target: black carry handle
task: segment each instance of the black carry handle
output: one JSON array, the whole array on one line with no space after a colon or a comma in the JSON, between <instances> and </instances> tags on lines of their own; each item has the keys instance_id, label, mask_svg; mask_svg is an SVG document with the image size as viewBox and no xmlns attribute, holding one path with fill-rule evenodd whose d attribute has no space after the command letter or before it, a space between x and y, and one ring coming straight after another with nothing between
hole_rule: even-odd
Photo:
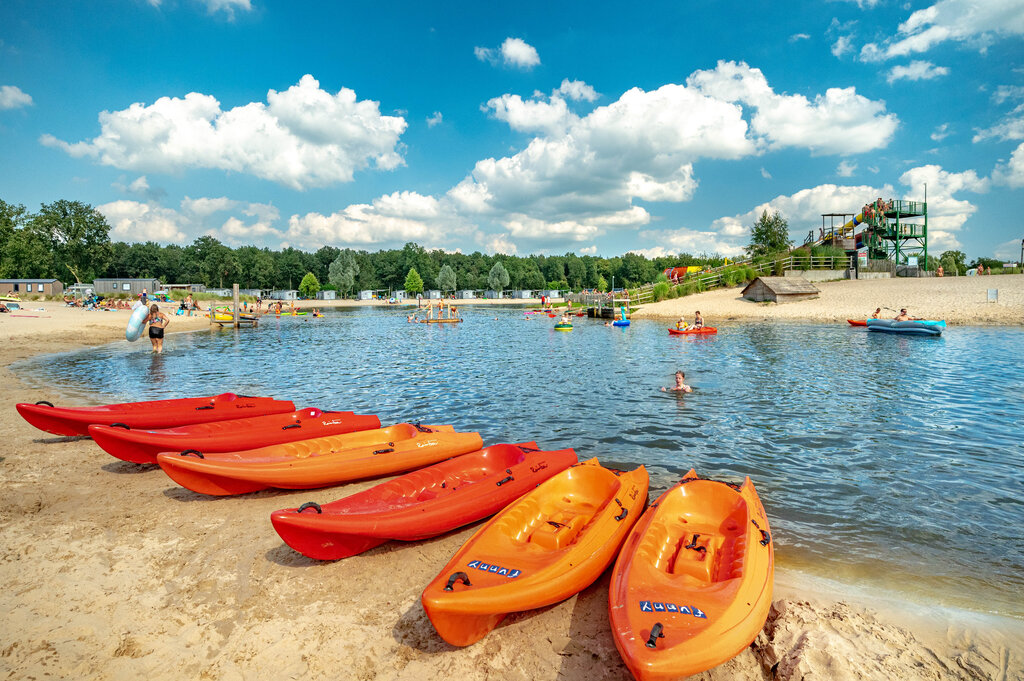
<instances>
[{"instance_id":1,"label":"black carry handle","mask_svg":"<svg viewBox=\"0 0 1024 681\"><path fill-rule=\"evenodd\" d=\"M459 571L450 576L444 589L446 591L453 591L453 587L454 583L461 580L466 586L472 586L472 585L468 576L465 572Z\"/></svg>"},{"instance_id":2,"label":"black carry handle","mask_svg":"<svg viewBox=\"0 0 1024 681\"><path fill-rule=\"evenodd\" d=\"M116 422L110 424L110 427L115 427L122 428L126 430L130 430L130 426L122 422Z\"/></svg>"},{"instance_id":3,"label":"black carry handle","mask_svg":"<svg viewBox=\"0 0 1024 681\"><path fill-rule=\"evenodd\" d=\"M650 649L656 648L658 638L664 638L662 623L658 622L652 628L650 636L645 645Z\"/></svg>"},{"instance_id":4,"label":"black carry handle","mask_svg":"<svg viewBox=\"0 0 1024 681\"><path fill-rule=\"evenodd\" d=\"M198 458L203 459L205 458L203 454L198 450L194 449L187 449L180 452L180 456L187 456L194 453Z\"/></svg>"},{"instance_id":5,"label":"black carry handle","mask_svg":"<svg viewBox=\"0 0 1024 681\"><path fill-rule=\"evenodd\" d=\"M620 500L617 498L615 498L615 501L619 506L621 510L621 514L615 517L616 521L620 521L626 518L628 514L628 509L624 507Z\"/></svg>"},{"instance_id":6,"label":"black carry handle","mask_svg":"<svg viewBox=\"0 0 1024 681\"><path fill-rule=\"evenodd\" d=\"M396 450L392 447L393 448L388 448L377 450L376 449L373 453L374 455L386 453L390 453L395 451Z\"/></svg>"},{"instance_id":7,"label":"black carry handle","mask_svg":"<svg viewBox=\"0 0 1024 681\"><path fill-rule=\"evenodd\" d=\"M291 429L296 428L301 428L301 424L299 423L293 423L295 424L291 424L283 426L282 429L283 430Z\"/></svg>"},{"instance_id":8,"label":"black carry handle","mask_svg":"<svg viewBox=\"0 0 1024 681\"><path fill-rule=\"evenodd\" d=\"M322 514L322 508L318 503L313 501L303 503L297 510L297 513L301 513L308 508L314 508L318 514Z\"/></svg>"},{"instance_id":9,"label":"black carry handle","mask_svg":"<svg viewBox=\"0 0 1024 681\"><path fill-rule=\"evenodd\" d=\"M511 469L506 469L507 477L501 480L496 483L497 486L501 486L506 483L510 482L514 480Z\"/></svg>"},{"instance_id":10,"label":"black carry handle","mask_svg":"<svg viewBox=\"0 0 1024 681\"><path fill-rule=\"evenodd\" d=\"M412 424L418 431L425 433L433 433L434 430L420 424L420 421Z\"/></svg>"},{"instance_id":11,"label":"black carry handle","mask_svg":"<svg viewBox=\"0 0 1024 681\"><path fill-rule=\"evenodd\" d=\"M55 407L54 406L51 402L45 400L41 400L34 403L37 405L43 405L51 407Z\"/></svg>"},{"instance_id":12,"label":"black carry handle","mask_svg":"<svg viewBox=\"0 0 1024 681\"><path fill-rule=\"evenodd\" d=\"M215 406L211 404L212 405L207 405L201 406L194 408L197 410L211 410L215 408Z\"/></svg>"}]
</instances>

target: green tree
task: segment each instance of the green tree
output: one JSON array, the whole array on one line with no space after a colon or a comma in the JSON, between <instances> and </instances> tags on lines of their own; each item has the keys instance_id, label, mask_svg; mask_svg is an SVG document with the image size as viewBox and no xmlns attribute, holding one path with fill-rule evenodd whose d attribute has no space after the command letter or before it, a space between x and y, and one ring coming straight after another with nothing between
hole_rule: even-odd
<instances>
[{"instance_id":1,"label":"green tree","mask_svg":"<svg viewBox=\"0 0 1024 681\"><path fill-rule=\"evenodd\" d=\"M353 288L357 277L360 271L360 267L356 261L354 254L351 250L346 250L339 252L338 256L331 263L328 269L329 277L328 281L342 292L343 296L347 295Z\"/></svg>"},{"instance_id":2,"label":"green tree","mask_svg":"<svg viewBox=\"0 0 1024 681\"><path fill-rule=\"evenodd\" d=\"M772 254L781 251L788 250L792 244L789 235L788 223L782 215L777 211L770 216L766 209L751 228L751 241L745 250L752 257L758 257Z\"/></svg>"},{"instance_id":3,"label":"green tree","mask_svg":"<svg viewBox=\"0 0 1024 681\"><path fill-rule=\"evenodd\" d=\"M441 267L437 277L437 284L441 291L454 291L456 288L457 280L455 272L447 263Z\"/></svg>"},{"instance_id":4,"label":"green tree","mask_svg":"<svg viewBox=\"0 0 1024 681\"><path fill-rule=\"evenodd\" d=\"M300 296L307 298L314 298L321 288L320 283L314 273L308 272L301 281L298 288Z\"/></svg>"},{"instance_id":5,"label":"green tree","mask_svg":"<svg viewBox=\"0 0 1024 681\"><path fill-rule=\"evenodd\" d=\"M498 293L499 297L504 289L508 284L511 279L507 270L499 259L490 270L487 281L490 288Z\"/></svg>"},{"instance_id":6,"label":"green tree","mask_svg":"<svg viewBox=\"0 0 1024 681\"><path fill-rule=\"evenodd\" d=\"M409 295L414 295L418 293L422 293L424 289L424 282L414 266L409 271L405 279L404 288Z\"/></svg>"},{"instance_id":7,"label":"green tree","mask_svg":"<svg viewBox=\"0 0 1024 681\"><path fill-rule=\"evenodd\" d=\"M51 269L51 261L48 242L38 234L35 230L25 228L15 230L7 242L0 256L0 276L7 278L37 278L54 275Z\"/></svg>"},{"instance_id":8,"label":"green tree","mask_svg":"<svg viewBox=\"0 0 1024 681\"><path fill-rule=\"evenodd\" d=\"M947 250L942 253L939 258L940 263L943 267L945 273L960 275L966 274L966 255L962 251L956 250Z\"/></svg>"},{"instance_id":9,"label":"green tree","mask_svg":"<svg viewBox=\"0 0 1024 681\"><path fill-rule=\"evenodd\" d=\"M55 276L63 277L69 272L79 280L90 281L105 270L111 259L111 243L109 237L109 227L103 215L90 205L75 201L59 200L50 204L43 204L39 213L30 218L29 227L49 244L49 250L53 260L52 270Z\"/></svg>"},{"instance_id":10,"label":"green tree","mask_svg":"<svg viewBox=\"0 0 1024 681\"><path fill-rule=\"evenodd\" d=\"M13 205L0 200L0 258L3 258L5 249L8 242L13 236L15 231L23 228L27 219L27 211L24 205Z\"/></svg>"}]
</instances>

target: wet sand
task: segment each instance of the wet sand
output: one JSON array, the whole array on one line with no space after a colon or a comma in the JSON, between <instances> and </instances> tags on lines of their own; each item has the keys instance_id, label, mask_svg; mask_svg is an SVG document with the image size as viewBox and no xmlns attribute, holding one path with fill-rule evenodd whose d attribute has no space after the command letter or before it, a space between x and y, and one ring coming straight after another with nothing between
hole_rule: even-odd
<instances>
[{"instance_id":1,"label":"wet sand","mask_svg":"<svg viewBox=\"0 0 1024 681\"><path fill-rule=\"evenodd\" d=\"M128 313L54 309L31 318L0 317L0 385L6 398L0 425L0 519L4 539L0 564L0 605L5 615L0 637L0 673L4 678L157 679L560 679L586 681L629 678L612 641L607 618L608 573L574 598L547 608L512 615L483 641L464 649L450 647L435 634L419 603L420 592L477 525L419 544L389 544L343 561L323 563L304 558L282 543L270 525L269 512L311 500L325 502L367 488L371 483L356 483L319 491L270 491L230 498L207 498L174 485L157 467L128 464L109 456L88 439L51 436L35 429L19 418L12 405L55 396L27 386L9 368L10 363L41 353L61 352L123 340ZM839 586L798 572L778 570L774 604L765 628L751 647L732 660L695 679L1012 679L1024 677L1024 639L1019 622L988 618L980 614L924 610L899 601L857 598ZM166 342L172 345L175 331L207 327L207 319L173 317ZM144 338L136 343L139 352L149 351Z\"/></svg>"}]
</instances>

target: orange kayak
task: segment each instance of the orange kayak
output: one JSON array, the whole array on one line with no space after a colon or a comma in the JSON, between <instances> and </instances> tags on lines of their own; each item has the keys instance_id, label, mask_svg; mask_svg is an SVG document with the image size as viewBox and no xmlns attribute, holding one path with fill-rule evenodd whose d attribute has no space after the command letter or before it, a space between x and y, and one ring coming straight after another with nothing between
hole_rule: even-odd
<instances>
[{"instance_id":1,"label":"orange kayak","mask_svg":"<svg viewBox=\"0 0 1024 681\"><path fill-rule=\"evenodd\" d=\"M771 602L774 562L769 524L749 476L741 486L710 480L700 480L692 469L680 483L663 494L645 513L627 539L612 574L609 598L609 613L616 647L635 678L643 681L681 678L704 671L733 658L751 643L764 626Z\"/></svg>"},{"instance_id":2,"label":"orange kayak","mask_svg":"<svg viewBox=\"0 0 1024 681\"><path fill-rule=\"evenodd\" d=\"M473 535L422 593L422 604L435 629L446 642L462 647L480 640L509 613L541 607L564 600L590 585L610 564L647 502L648 474L644 466L622 473L602 467L595 458L568 468L507 507Z\"/></svg>"},{"instance_id":3,"label":"orange kayak","mask_svg":"<svg viewBox=\"0 0 1024 681\"><path fill-rule=\"evenodd\" d=\"M358 554L392 539L413 541L435 536L494 514L542 482L577 462L574 450L540 451L535 441L516 444L498 444L408 473L347 497L321 506L311 501L298 507L276 511L270 515L274 528L287 544L304 555L321 560L335 560Z\"/></svg>"},{"instance_id":4,"label":"orange kayak","mask_svg":"<svg viewBox=\"0 0 1024 681\"><path fill-rule=\"evenodd\" d=\"M853 326L867 326L867 324L866 320L853 320L847 319L848 323Z\"/></svg>"},{"instance_id":5,"label":"orange kayak","mask_svg":"<svg viewBox=\"0 0 1024 681\"><path fill-rule=\"evenodd\" d=\"M455 456L480 449L482 442L478 432L457 433L451 425L427 426L405 423L384 428L316 438L241 451L204 453L193 450L157 454L157 463L177 483L199 493L219 496L245 493L269 488L304 489L323 487L357 479L375 477L418 468Z\"/></svg>"}]
</instances>

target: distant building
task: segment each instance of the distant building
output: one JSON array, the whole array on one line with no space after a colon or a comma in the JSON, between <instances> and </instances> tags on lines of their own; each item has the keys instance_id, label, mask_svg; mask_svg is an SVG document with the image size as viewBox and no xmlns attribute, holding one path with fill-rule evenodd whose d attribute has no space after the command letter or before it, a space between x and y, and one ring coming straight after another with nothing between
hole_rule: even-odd
<instances>
[{"instance_id":1,"label":"distant building","mask_svg":"<svg viewBox=\"0 0 1024 681\"><path fill-rule=\"evenodd\" d=\"M270 299L275 300L299 300L299 292L296 290L275 290L270 293Z\"/></svg>"},{"instance_id":2,"label":"distant building","mask_svg":"<svg viewBox=\"0 0 1024 681\"><path fill-rule=\"evenodd\" d=\"M0 295L10 296L14 294L20 295L25 294L41 294L49 296L59 296L63 295L64 289L63 284L59 281L55 279L2 279L0 282Z\"/></svg>"},{"instance_id":3,"label":"distant building","mask_svg":"<svg viewBox=\"0 0 1024 681\"><path fill-rule=\"evenodd\" d=\"M331 289L327 289L318 291L316 295L316 299L321 300L337 300L337 291Z\"/></svg>"},{"instance_id":4,"label":"distant building","mask_svg":"<svg viewBox=\"0 0 1024 681\"><path fill-rule=\"evenodd\" d=\"M548 298L560 298L562 295L561 291L557 290L542 290L538 292L538 296L544 296Z\"/></svg>"},{"instance_id":5,"label":"distant building","mask_svg":"<svg viewBox=\"0 0 1024 681\"><path fill-rule=\"evenodd\" d=\"M393 295L396 301L401 301L407 299L407 292L404 290L396 290Z\"/></svg>"},{"instance_id":6,"label":"distant building","mask_svg":"<svg viewBox=\"0 0 1024 681\"><path fill-rule=\"evenodd\" d=\"M138 297L145 290L149 295L162 288L160 282L157 278L100 278L93 281L94 294L101 295L126 294L132 297Z\"/></svg>"},{"instance_id":7,"label":"distant building","mask_svg":"<svg viewBox=\"0 0 1024 681\"><path fill-rule=\"evenodd\" d=\"M441 299L442 295L440 290L427 290L425 293L425 297L431 299Z\"/></svg>"},{"instance_id":8,"label":"distant building","mask_svg":"<svg viewBox=\"0 0 1024 681\"><path fill-rule=\"evenodd\" d=\"M456 297L459 299L472 299L476 298L476 292L473 290L461 290L457 292Z\"/></svg>"},{"instance_id":9,"label":"distant building","mask_svg":"<svg viewBox=\"0 0 1024 681\"><path fill-rule=\"evenodd\" d=\"M529 299L534 297L532 290L517 290L513 292L512 297L518 299Z\"/></svg>"},{"instance_id":10,"label":"distant building","mask_svg":"<svg viewBox=\"0 0 1024 681\"><path fill-rule=\"evenodd\" d=\"M493 290L486 290L484 296L487 299L498 299L502 298L502 292Z\"/></svg>"},{"instance_id":11,"label":"distant building","mask_svg":"<svg viewBox=\"0 0 1024 681\"><path fill-rule=\"evenodd\" d=\"M742 293L743 297L756 302L762 302L769 301L779 303L794 302L818 297L820 291L810 282L798 277L758 277L745 287Z\"/></svg>"}]
</instances>

